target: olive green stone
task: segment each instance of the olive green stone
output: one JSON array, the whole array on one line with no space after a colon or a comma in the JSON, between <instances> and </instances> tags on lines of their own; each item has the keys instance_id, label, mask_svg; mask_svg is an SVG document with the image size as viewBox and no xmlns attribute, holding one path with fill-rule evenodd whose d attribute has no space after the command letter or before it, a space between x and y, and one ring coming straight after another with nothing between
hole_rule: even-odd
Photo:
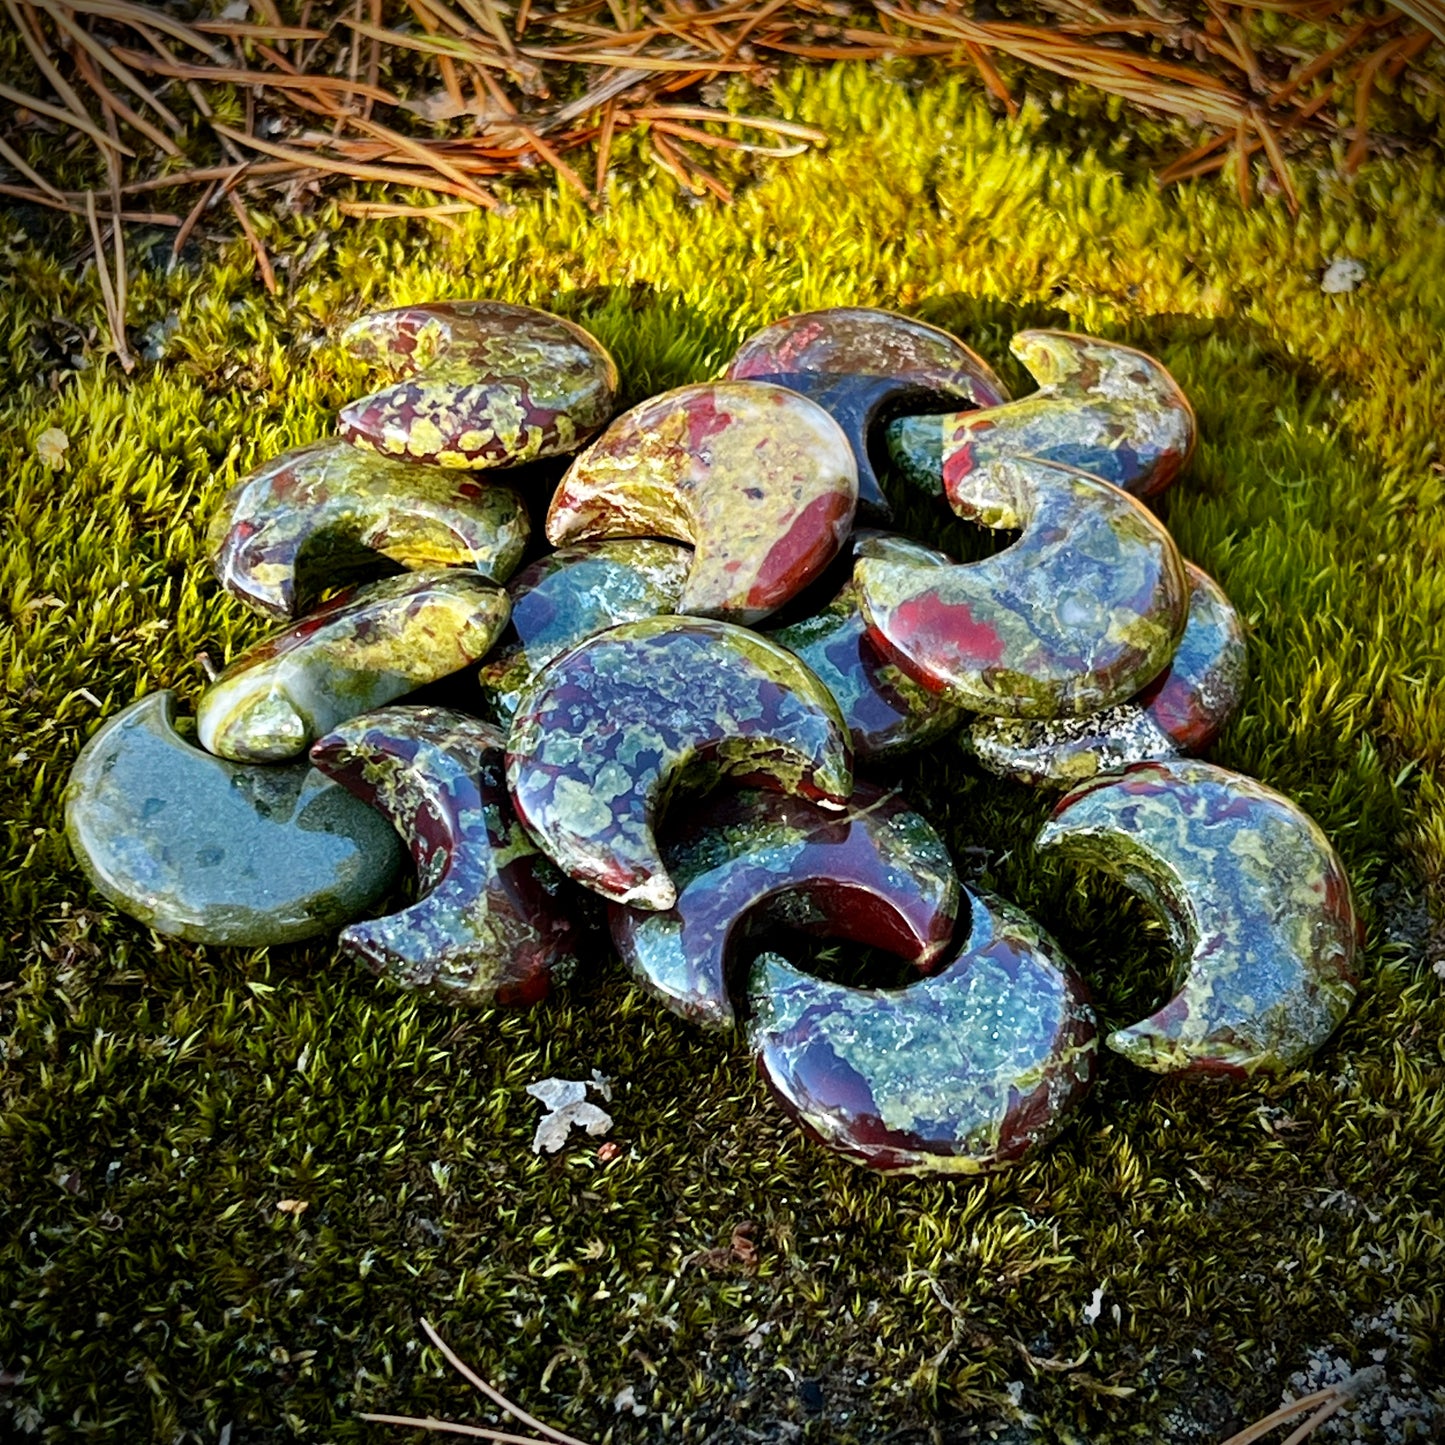
<instances>
[{"instance_id":1,"label":"olive green stone","mask_svg":"<svg viewBox=\"0 0 1445 1445\"><path fill-rule=\"evenodd\" d=\"M189 745L174 730L175 700L169 691L146 696L106 722L89 741L75 762L65 796L65 821L71 849L97 889L121 909L161 932L199 943L256 946L289 942L333 929L358 917L391 884L402 862L401 842L387 820L308 765L256 766L226 762Z\"/></svg>"}]
</instances>

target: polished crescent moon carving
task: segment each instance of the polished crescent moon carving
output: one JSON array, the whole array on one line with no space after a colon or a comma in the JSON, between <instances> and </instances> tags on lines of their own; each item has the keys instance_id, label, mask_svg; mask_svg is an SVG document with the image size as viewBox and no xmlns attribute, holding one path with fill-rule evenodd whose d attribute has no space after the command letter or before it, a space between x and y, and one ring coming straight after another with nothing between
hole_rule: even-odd
<instances>
[{"instance_id":1,"label":"polished crescent moon carving","mask_svg":"<svg viewBox=\"0 0 1445 1445\"><path fill-rule=\"evenodd\" d=\"M386 562L417 570L446 567L469 568L504 583L521 560L531 529L525 504L513 489L469 476L387 460L333 439L286 452L259 468L232 488L211 521L208 544L217 578L226 590L269 617L290 618L311 605L321 589L375 573Z\"/></svg>"},{"instance_id":2,"label":"polished crescent moon carving","mask_svg":"<svg viewBox=\"0 0 1445 1445\"><path fill-rule=\"evenodd\" d=\"M1243 1073L1288 1071L1308 1058L1345 1018L1354 997L1358 927L1348 875L1320 828L1295 804L1256 780L1199 760L1146 762L1083 785L1064 797L1036 840L1038 850L1112 875L1152 906L1168 929L1177 962L1173 996L1150 1017L1110 1034L1108 1045L1141 1066L1164 1073L1191 1070Z\"/></svg>"},{"instance_id":3,"label":"polished crescent moon carving","mask_svg":"<svg viewBox=\"0 0 1445 1445\"><path fill-rule=\"evenodd\" d=\"M513 609L508 627L477 676L498 722L508 724L528 683L545 665L587 637L620 623L677 611L692 559L690 551L679 544L648 539L614 539L583 543L547 554L518 573L507 586Z\"/></svg>"},{"instance_id":4,"label":"polished crescent moon carving","mask_svg":"<svg viewBox=\"0 0 1445 1445\"><path fill-rule=\"evenodd\" d=\"M856 579L850 575L827 605L815 614L767 631L767 636L797 655L827 687L837 701L850 731L857 759L892 755L933 742L964 723L965 713L941 694L925 686L897 665L873 640L861 611ZM851 558L903 561L922 567L951 567L952 558L904 537L870 529L858 529L846 545Z\"/></svg>"},{"instance_id":5,"label":"polished crescent moon carving","mask_svg":"<svg viewBox=\"0 0 1445 1445\"><path fill-rule=\"evenodd\" d=\"M199 943L251 947L293 942L332 930L363 913L394 880L403 857L397 838L385 820L305 763L282 766L249 766L224 761L189 744L175 730L175 695L162 691L145 696L105 722L83 748L72 770L65 796L66 831L72 850L96 888L122 910L162 933Z\"/></svg>"},{"instance_id":6,"label":"polished crescent moon carving","mask_svg":"<svg viewBox=\"0 0 1445 1445\"><path fill-rule=\"evenodd\" d=\"M1247 650L1243 622L1219 585L1199 568L1185 562L1191 588L1187 623L1175 654L1164 671L1128 701L1101 712L1054 719L977 718L967 728L966 745L986 770L1030 785L1070 788L1097 774L1119 770L1137 762L1202 752L1212 743L1237 708L1247 682Z\"/></svg>"},{"instance_id":7,"label":"polished crescent moon carving","mask_svg":"<svg viewBox=\"0 0 1445 1445\"><path fill-rule=\"evenodd\" d=\"M821 1142L857 1163L890 1172L979 1174L1018 1162L1059 1133L1094 1077L1096 1027L1085 988L1052 939L1020 910L995 898L965 889L971 914L968 935L943 970L897 991L855 989L808 976L776 954L763 954L754 966L749 994L749 1036L761 1074L785 1110Z\"/></svg>"},{"instance_id":8,"label":"polished crescent moon carving","mask_svg":"<svg viewBox=\"0 0 1445 1445\"><path fill-rule=\"evenodd\" d=\"M197 708L197 736L207 750L234 761L274 763L301 755L312 741L348 718L387 703L483 658L504 629L511 606L506 592L473 572L449 569L436 572L406 573L343 592L312 613L236 658L202 695Z\"/></svg>"},{"instance_id":9,"label":"polished crescent moon carving","mask_svg":"<svg viewBox=\"0 0 1445 1445\"><path fill-rule=\"evenodd\" d=\"M660 912L610 905L612 941L634 977L670 1009L702 1025L724 1028L735 1022L732 990L745 982L738 975L742 945L779 926L875 947L904 958L925 974L935 967L951 939L961 894L947 847L931 826L896 794L859 782L844 812L829 811L795 796L752 790L713 795L666 833L662 852L678 894L673 908Z\"/></svg>"},{"instance_id":10,"label":"polished crescent moon carving","mask_svg":"<svg viewBox=\"0 0 1445 1445\"><path fill-rule=\"evenodd\" d=\"M355 357L391 368L401 379L342 408L338 428L347 442L397 459L470 469L507 467L576 450L612 414L618 379L615 363L596 338L570 321L533 308L484 299L407 306L363 316L342 332L338 344Z\"/></svg>"},{"instance_id":11,"label":"polished crescent moon carving","mask_svg":"<svg viewBox=\"0 0 1445 1445\"><path fill-rule=\"evenodd\" d=\"M524 696L508 737L508 779L517 813L537 843L569 877L614 901L652 909L671 908L677 895L659 852L654 830L676 786L728 778L801 795L827 806L842 807L852 791L852 761L847 729L829 692L792 654L754 633L728 623L663 615L620 625L578 644L542 671Z\"/></svg>"},{"instance_id":12,"label":"polished crescent moon carving","mask_svg":"<svg viewBox=\"0 0 1445 1445\"><path fill-rule=\"evenodd\" d=\"M1197 429L1193 410L1181 388L1162 364L1142 351L1097 338L1050 329L1018 332L1010 347L1040 384L1036 393L989 409L902 418L888 426L888 450L907 477L931 493L942 488L952 502L957 490L978 485L967 479L1023 455L1081 469L1141 498L1156 495L1171 484L1192 456Z\"/></svg>"},{"instance_id":13,"label":"polished crescent moon carving","mask_svg":"<svg viewBox=\"0 0 1445 1445\"><path fill-rule=\"evenodd\" d=\"M386 707L352 719L317 742L311 749L312 764L384 815L403 838L416 866L420 899L401 912L351 925L340 934L341 947L406 987L428 988L458 1003L532 1004L576 969L578 934L562 900L563 878L527 838L511 807L505 784L505 739L500 731L467 715L431 706Z\"/></svg>"},{"instance_id":14,"label":"polished crescent moon carving","mask_svg":"<svg viewBox=\"0 0 1445 1445\"><path fill-rule=\"evenodd\" d=\"M870 440L883 423L906 410L936 412L943 406L994 407L1009 400L1003 384L983 359L948 332L906 316L872 308L834 307L788 316L761 329L742 343L725 373L727 379L765 381L791 388L815 401L833 416L849 439L859 471L859 511L886 520L891 510L870 458Z\"/></svg>"},{"instance_id":15,"label":"polished crescent moon carving","mask_svg":"<svg viewBox=\"0 0 1445 1445\"><path fill-rule=\"evenodd\" d=\"M682 387L653 398L619 417L571 466L553 496L545 531L554 546L602 537L664 536L693 545L695 558L678 608L684 613L748 624L761 620L818 576L839 550L852 526L858 495L858 470L845 434L825 410L791 390L759 383L721 382Z\"/></svg>"},{"instance_id":16,"label":"polished crescent moon carving","mask_svg":"<svg viewBox=\"0 0 1445 1445\"><path fill-rule=\"evenodd\" d=\"M987 527L1022 529L1017 542L981 562L943 567L861 557L855 568L860 604L873 640L906 671L959 707L993 716L1050 717L1101 710L1130 698L1162 671L1176 650L1187 620L1188 582L1182 560L1167 530L1142 503L1091 475L1035 461L1018 459L977 474L970 516Z\"/></svg>"}]
</instances>

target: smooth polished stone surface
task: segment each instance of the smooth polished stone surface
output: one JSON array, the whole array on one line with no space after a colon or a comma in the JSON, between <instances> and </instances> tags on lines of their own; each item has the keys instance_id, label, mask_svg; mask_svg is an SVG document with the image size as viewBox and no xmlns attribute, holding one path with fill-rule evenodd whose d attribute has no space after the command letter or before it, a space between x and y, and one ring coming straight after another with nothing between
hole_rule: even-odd
<instances>
[{"instance_id":1,"label":"smooth polished stone surface","mask_svg":"<svg viewBox=\"0 0 1445 1445\"><path fill-rule=\"evenodd\" d=\"M859 782L844 812L828 811L797 797L755 790L714 795L664 836L662 854L678 892L674 907L661 912L609 906L613 944L636 979L671 1010L703 1025L726 1028L735 1022L731 991L744 983L737 968L743 943L777 928L792 928L882 949L912 962L923 974L935 967L952 937L961 891L946 845L930 825L896 794Z\"/></svg>"},{"instance_id":2,"label":"smooth polished stone surface","mask_svg":"<svg viewBox=\"0 0 1445 1445\"><path fill-rule=\"evenodd\" d=\"M616 624L676 612L692 561L692 551L678 544L646 539L618 539L583 543L545 555L513 578L507 589L512 601L512 621L478 676L500 723L509 722L528 683L542 668L573 645Z\"/></svg>"},{"instance_id":3,"label":"smooth polished stone surface","mask_svg":"<svg viewBox=\"0 0 1445 1445\"><path fill-rule=\"evenodd\" d=\"M1355 993L1354 962L1360 937L1350 885L1340 860L1318 826L1295 804L1261 783L1203 761L1146 762L1083 785L1064 797L1037 839L1036 848L1109 874L1144 899L1166 924L1176 957L1175 995L1149 1018L1110 1034L1107 1044L1141 1066L1163 1073L1191 1070L1242 1073L1289 1071L1307 1059L1346 1017Z\"/></svg>"},{"instance_id":4,"label":"smooth polished stone surface","mask_svg":"<svg viewBox=\"0 0 1445 1445\"><path fill-rule=\"evenodd\" d=\"M301 755L313 740L345 720L390 702L473 663L485 655L506 626L511 604L505 591L473 572L451 569L403 574L343 592L306 617L236 658L202 695L197 710L198 739L210 752L238 762L276 762Z\"/></svg>"},{"instance_id":5,"label":"smooth polished stone surface","mask_svg":"<svg viewBox=\"0 0 1445 1445\"><path fill-rule=\"evenodd\" d=\"M216 576L226 590L265 614L286 618L308 607L322 588L344 582L383 559L409 569L465 567L504 583L522 559L531 526L524 502L512 488L467 476L386 460L333 439L281 454L233 487L212 520L208 541Z\"/></svg>"},{"instance_id":6,"label":"smooth polished stone surface","mask_svg":"<svg viewBox=\"0 0 1445 1445\"><path fill-rule=\"evenodd\" d=\"M339 433L350 443L396 458L468 469L507 467L576 450L612 414L618 382L617 367L603 345L580 326L544 311L497 301L475 300L408 306L366 315L346 328L338 343L353 356L389 368L402 379L341 409Z\"/></svg>"},{"instance_id":7,"label":"smooth polished stone surface","mask_svg":"<svg viewBox=\"0 0 1445 1445\"><path fill-rule=\"evenodd\" d=\"M405 987L432 989L455 1003L532 1004L576 970L578 931L565 910L562 876L532 844L512 810L505 782L505 738L499 730L464 714L428 706L395 706L356 717L317 742L310 752L313 764L387 817L405 841L417 869L419 900L401 912L350 926L341 933L342 948Z\"/></svg>"},{"instance_id":8,"label":"smooth polished stone surface","mask_svg":"<svg viewBox=\"0 0 1445 1445\"><path fill-rule=\"evenodd\" d=\"M870 636L859 606L857 583L850 577L822 612L769 632L769 637L802 659L832 693L849 727L857 759L893 754L930 743L961 725L966 715L939 693L928 689L887 658ZM947 555L900 536L865 529L855 532L848 543L852 556L906 562L921 567L954 565Z\"/></svg>"},{"instance_id":9,"label":"smooth polished stone surface","mask_svg":"<svg viewBox=\"0 0 1445 1445\"><path fill-rule=\"evenodd\" d=\"M858 496L857 468L846 435L821 407L792 391L759 383L720 382L683 387L657 396L624 414L572 464L552 499L545 533L554 546L596 538L664 536L692 544L696 554L678 610L749 625L768 615L814 579L836 555L851 529Z\"/></svg>"},{"instance_id":10,"label":"smooth polished stone surface","mask_svg":"<svg viewBox=\"0 0 1445 1445\"><path fill-rule=\"evenodd\" d=\"M676 896L653 831L678 784L704 785L724 776L842 807L852 791L852 760L846 727L829 692L792 654L756 634L730 624L691 618L654 617L620 625L583 642L553 662L529 689L514 719L508 742L508 779L515 807L532 837L569 877L613 901L656 910L673 906Z\"/></svg>"},{"instance_id":11,"label":"smooth polished stone surface","mask_svg":"<svg viewBox=\"0 0 1445 1445\"><path fill-rule=\"evenodd\" d=\"M1100 773L1116 771L1137 762L1201 752L1212 743L1236 709L1247 682L1247 648L1242 621L1219 585L1198 567L1185 562L1191 589L1186 627L1169 667L1132 699L1103 712L1050 720L979 718L969 726L965 745L988 771L1034 786L1071 787Z\"/></svg>"},{"instance_id":12,"label":"smooth polished stone surface","mask_svg":"<svg viewBox=\"0 0 1445 1445\"><path fill-rule=\"evenodd\" d=\"M122 910L160 932L198 943L252 947L292 942L334 929L363 913L392 883L403 857L395 832L382 817L305 764L280 767L237 766L187 744L174 730L175 696L162 691L144 697L104 723L79 753L65 795L65 825L72 850L97 889Z\"/></svg>"},{"instance_id":13,"label":"smooth polished stone surface","mask_svg":"<svg viewBox=\"0 0 1445 1445\"><path fill-rule=\"evenodd\" d=\"M1094 477L1027 459L976 472L967 515L988 527L1022 529L1016 543L983 561L944 568L862 557L854 567L861 607L872 638L896 664L959 707L993 716L1050 717L1098 711L1129 699L1168 666L1186 623L1189 587L1183 563L1166 529L1142 503Z\"/></svg>"},{"instance_id":14,"label":"smooth polished stone surface","mask_svg":"<svg viewBox=\"0 0 1445 1445\"><path fill-rule=\"evenodd\" d=\"M891 512L869 456L869 439L878 426L906 410L936 412L946 406L994 407L1009 399L1004 386L984 360L948 332L902 315L872 308L834 307L790 316L767 326L744 341L726 370L726 378L768 381L795 389L821 405L838 421L851 443L859 471L859 507L870 515L887 518Z\"/></svg>"},{"instance_id":15,"label":"smooth polished stone surface","mask_svg":"<svg viewBox=\"0 0 1445 1445\"><path fill-rule=\"evenodd\" d=\"M788 1113L827 1146L873 1169L903 1173L978 1174L1019 1162L1057 1135L1091 1083L1096 1057L1096 1026L1085 988L1054 941L1022 911L996 898L965 890L971 911L969 933L954 959L939 972L897 991L853 989L805 975L775 953L757 960L751 979L749 1036L761 1074Z\"/></svg>"},{"instance_id":16,"label":"smooth polished stone surface","mask_svg":"<svg viewBox=\"0 0 1445 1445\"><path fill-rule=\"evenodd\" d=\"M1196 424L1191 405L1169 372L1153 356L1117 343L1061 331L1039 330L1018 332L1010 347L1039 383L1038 392L992 409L903 418L888 425L887 441L893 459L910 479L935 494L941 485L952 502L956 488L975 486L974 474L1025 455L1084 470L1140 497L1154 496L1169 486L1188 462L1195 444Z\"/></svg>"}]
</instances>

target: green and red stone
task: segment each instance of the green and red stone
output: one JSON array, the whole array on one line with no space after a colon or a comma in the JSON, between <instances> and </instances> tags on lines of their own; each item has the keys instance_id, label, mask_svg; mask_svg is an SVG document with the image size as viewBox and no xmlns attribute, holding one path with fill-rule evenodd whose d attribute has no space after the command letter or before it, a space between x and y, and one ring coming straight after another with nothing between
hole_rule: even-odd
<instances>
[{"instance_id":1,"label":"green and red stone","mask_svg":"<svg viewBox=\"0 0 1445 1445\"><path fill-rule=\"evenodd\" d=\"M211 752L237 762L276 762L300 756L313 740L349 718L381 706L480 660L501 634L511 609L506 591L473 572L449 569L403 574L342 592L311 614L236 658L201 696L197 717L199 742Z\"/></svg>"},{"instance_id":2,"label":"green and red stone","mask_svg":"<svg viewBox=\"0 0 1445 1445\"><path fill-rule=\"evenodd\" d=\"M371 573L387 562L409 569L468 568L504 583L521 560L531 528L525 503L512 488L453 473L386 460L332 439L289 451L265 464L231 489L212 521L208 541L216 576L225 589L262 613L286 619L307 608L324 588Z\"/></svg>"},{"instance_id":3,"label":"green and red stone","mask_svg":"<svg viewBox=\"0 0 1445 1445\"><path fill-rule=\"evenodd\" d=\"M1007 390L985 361L950 333L905 316L873 308L835 307L789 316L764 328L743 342L725 373L727 379L765 381L791 388L817 402L840 424L852 447L859 472L859 507L864 513L886 519L891 511L870 458L870 440L883 423L908 411L937 411L943 407L995 407L1008 400Z\"/></svg>"},{"instance_id":4,"label":"green and red stone","mask_svg":"<svg viewBox=\"0 0 1445 1445\"><path fill-rule=\"evenodd\" d=\"M746 982L738 975L744 946L782 927L848 940L898 955L925 973L935 968L951 939L960 899L959 884L946 846L926 820L910 810L897 794L859 782L844 812L829 811L798 797L756 790L715 795L663 837L663 859L678 891L675 905L666 911L644 911L612 903L609 909L613 942L634 977L671 1010L704 1026L726 1028L736 1022L732 991Z\"/></svg>"},{"instance_id":5,"label":"green and red stone","mask_svg":"<svg viewBox=\"0 0 1445 1445\"><path fill-rule=\"evenodd\" d=\"M889 659L871 638L861 612L856 581L851 576L821 612L769 632L770 638L798 656L830 690L848 724L856 758L878 757L929 744L962 724L965 714L942 695L925 687ZM900 536L864 529L855 532L848 543L852 557L902 561L922 567L952 567L950 557Z\"/></svg>"},{"instance_id":6,"label":"green and red stone","mask_svg":"<svg viewBox=\"0 0 1445 1445\"><path fill-rule=\"evenodd\" d=\"M469 469L508 467L577 450L611 415L617 391L618 371L606 349L579 325L533 308L486 299L401 307L364 316L344 330L338 344L351 355L386 368L400 377L395 383L345 406L340 413L339 431L348 442L392 458Z\"/></svg>"},{"instance_id":7,"label":"green and red stone","mask_svg":"<svg viewBox=\"0 0 1445 1445\"><path fill-rule=\"evenodd\" d=\"M819 575L840 549L852 526L858 495L858 471L846 436L825 410L793 391L760 383L722 382L686 386L657 396L621 416L571 466L554 494L545 527L553 546L600 538L656 536L689 543L696 549L679 611L750 625L770 614Z\"/></svg>"},{"instance_id":8,"label":"green and red stone","mask_svg":"<svg viewBox=\"0 0 1445 1445\"><path fill-rule=\"evenodd\" d=\"M861 609L873 641L902 669L958 707L992 716L1045 718L1100 711L1127 700L1160 674L1175 653L1186 622L1189 587L1184 565L1167 530L1144 505L1117 488L1086 474L1026 458L975 473L965 515L991 528L1022 529L1017 542L983 561L944 568L905 560L860 558L854 569Z\"/></svg>"},{"instance_id":9,"label":"green and red stone","mask_svg":"<svg viewBox=\"0 0 1445 1445\"><path fill-rule=\"evenodd\" d=\"M675 789L710 785L723 778L794 794L840 809L852 792L852 761L847 729L830 694L795 656L764 638L729 623L664 615L619 625L584 641L540 672L514 716L508 743L508 778L516 811L534 839L566 875L612 901L650 909L669 908L677 897L653 833Z\"/></svg>"},{"instance_id":10,"label":"green and red stone","mask_svg":"<svg viewBox=\"0 0 1445 1445\"><path fill-rule=\"evenodd\" d=\"M1218 583L1192 563L1185 563L1191 589L1186 627L1170 665L1131 700L1101 712L1049 720L981 718L971 724L964 740L968 749L988 771L1034 786L1070 788L1098 774L1119 770L1137 762L1203 752L1212 743L1237 708L1247 682L1247 647L1242 621Z\"/></svg>"},{"instance_id":11,"label":"green and red stone","mask_svg":"<svg viewBox=\"0 0 1445 1445\"><path fill-rule=\"evenodd\" d=\"M977 1175L1019 1163L1060 1132L1091 1084L1096 1058L1096 1025L1085 988L1055 942L1021 910L996 898L965 890L971 913L968 937L944 969L897 991L855 989L810 977L776 954L763 954L754 965L749 992L749 1036L760 1073L784 1109L816 1139L855 1162L883 1172Z\"/></svg>"},{"instance_id":12,"label":"green and red stone","mask_svg":"<svg viewBox=\"0 0 1445 1445\"><path fill-rule=\"evenodd\" d=\"M1176 960L1173 996L1149 1018L1111 1033L1108 1045L1142 1067L1159 1072L1284 1073L1302 1063L1321 1046L1348 1013L1355 993L1355 959L1360 936L1350 885L1343 865L1319 827L1294 803L1257 781L1200 760L1145 762L1079 786L1062 800L1035 842L1038 849L1112 876L1150 905L1167 927Z\"/></svg>"},{"instance_id":13,"label":"green and red stone","mask_svg":"<svg viewBox=\"0 0 1445 1445\"><path fill-rule=\"evenodd\" d=\"M626 621L676 612L693 558L690 550L678 544L647 539L618 539L583 543L545 555L515 576L507 588L512 601L511 622L478 676L497 721L509 722L528 683L544 666L583 639Z\"/></svg>"},{"instance_id":14,"label":"green and red stone","mask_svg":"<svg viewBox=\"0 0 1445 1445\"><path fill-rule=\"evenodd\" d=\"M339 942L347 952L404 987L430 990L458 1004L532 1004L573 974L577 963L578 929L565 910L563 877L530 841L511 807L505 780L505 737L498 729L464 714L429 706L395 706L356 717L318 741L311 750L312 764L386 817L406 843L416 867L419 901L398 913L355 924L343 930Z\"/></svg>"},{"instance_id":15,"label":"green and red stone","mask_svg":"<svg viewBox=\"0 0 1445 1445\"><path fill-rule=\"evenodd\" d=\"M1194 410L1165 366L1144 352L1104 340L1062 331L1038 330L1017 333L1010 347L1039 383L1038 392L986 409L898 419L887 427L890 455L908 478L935 495L941 486L951 501L960 487L969 496L976 474L1025 455L1083 470L1142 498L1156 495L1171 485L1192 455L1196 433Z\"/></svg>"},{"instance_id":16,"label":"green and red stone","mask_svg":"<svg viewBox=\"0 0 1445 1445\"><path fill-rule=\"evenodd\" d=\"M72 769L64 800L66 831L73 853L96 888L118 908L159 932L197 943L252 948L293 942L333 930L364 913L392 884L403 859L398 840L384 819L308 765L250 766L226 762L187 743L175 730L175 698L169 691L149 694L106 721L83 748Z\"/></svg>"}]
</instances>

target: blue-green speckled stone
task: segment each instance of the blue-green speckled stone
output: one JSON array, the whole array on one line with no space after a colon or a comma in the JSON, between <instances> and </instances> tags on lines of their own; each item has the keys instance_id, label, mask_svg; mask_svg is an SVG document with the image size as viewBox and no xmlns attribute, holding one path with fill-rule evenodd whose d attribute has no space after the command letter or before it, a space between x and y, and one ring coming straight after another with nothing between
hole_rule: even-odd
<instances>
[{"instance_id":1,"label":"blue-green speckled stone","mask_svg":"<svg viewBox=\"0 0 1445 1445\"><path fill-rule=\"evenodd\" d=\"M337 927L359 916L394 881L403 857L400 841L388 820L307 765L255 766L225 762L190 745L174 731L175 696L163 691L146 696L106 722L79 753L65 795L65 819L70 846L93 883L113 904L160 932L195 942L252 947L296 941Z\"/></svg>"}]
</instances>

